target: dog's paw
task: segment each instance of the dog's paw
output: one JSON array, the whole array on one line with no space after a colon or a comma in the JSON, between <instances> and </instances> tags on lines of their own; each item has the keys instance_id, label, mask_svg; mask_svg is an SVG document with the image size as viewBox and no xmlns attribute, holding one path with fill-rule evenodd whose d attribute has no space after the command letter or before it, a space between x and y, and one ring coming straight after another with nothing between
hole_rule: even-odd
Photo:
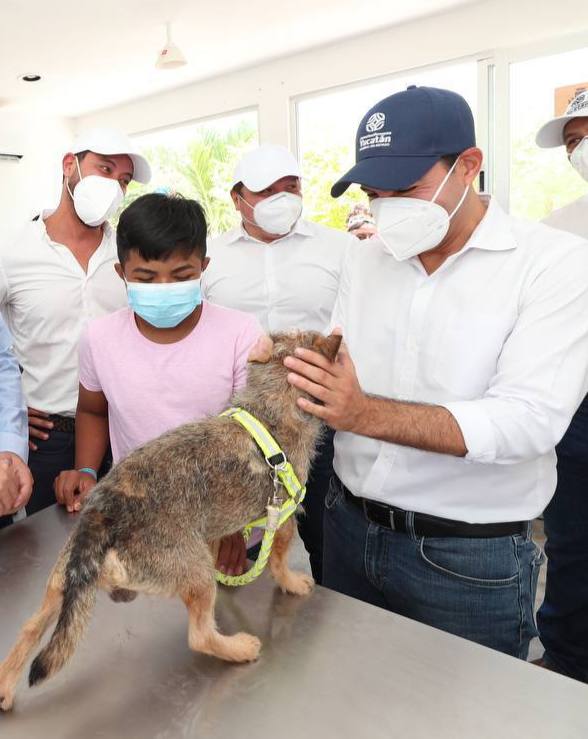
<instances>
[{"instance_id":1,"label":"dog's paw","mask_svg":"<svg viewBox=\"0 0 588 739\"><path fill-rule=\"evenodd\" d=\"M302 596L308 595L313 589L315 584L313 578L308 574L300 572L288 572L280 584L283 591L290 594Z\"/></svg>"},{"instance_id":2,"label":"dog's paw","mask_svg":"<svg viewBox=\"0 0 588 739\"><path fill-rule=\"evenodd\" d=\"M0 687L0 712L6 712L11 710L13 706L14 700L14 694L13 690L10 690L1 686Z\"/></svg>"},{"instance_id":3,"label":"dog's paw","mask_svg":"<svg viewBox=\"0 0 588 739\"><path fill-rule=\"evenodd\" d=\"M244 632L240 632L230 637L231 645L231 649L226 658L235 662L251 662L258 659L261 648L261 641L256 637L250 634Z\"/></svg>"}]
</instances>

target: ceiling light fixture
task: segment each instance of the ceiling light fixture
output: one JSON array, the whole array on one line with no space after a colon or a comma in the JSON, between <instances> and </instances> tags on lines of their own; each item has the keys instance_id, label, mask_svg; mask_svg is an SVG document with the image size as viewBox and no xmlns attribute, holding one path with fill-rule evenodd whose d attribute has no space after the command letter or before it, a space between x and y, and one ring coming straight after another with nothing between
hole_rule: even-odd
<instances>
[{"instance_id":1,"label":"ceiling light fixture","mask_svg":"<svg viewBox=\"0 0 588 739\"><path fill-rule=\"evenodd\" d=\"M41 76L37 74L24 74L19 77L20 80L26 82L37 82L41 80Z\"/></svg>"},{"instance_id":2,"label":"ceiling light fixture","mask_svg":"<svg viewBox=\"0 0 588 739\"><path fill-rule=\"evenodd\" d=\"M174 44L171 38L171 23L166 23L166 44L160 52L156 62L156 68L168 70L180 67L186 65L187 61L178 46Z\"/></svg>"},{"instance_id":3,"label":"ceiling light fixture","mask_svg":"<svg viewBox=\"0 0 588 739\"><path fill-rule=\"evenodd\" d=\"M8 161L19 162L23 157L24 156L19 154L1 153L0 151L0 161Z\"/></svg>"}]
</instances>

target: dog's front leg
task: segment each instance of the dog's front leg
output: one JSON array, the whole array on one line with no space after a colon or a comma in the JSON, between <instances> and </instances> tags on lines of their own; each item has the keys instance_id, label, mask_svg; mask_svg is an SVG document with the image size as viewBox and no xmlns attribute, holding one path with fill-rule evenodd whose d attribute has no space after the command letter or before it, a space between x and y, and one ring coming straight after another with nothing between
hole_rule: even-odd
<instances>
[{"instance_id":1,"label":"dog's front leg","mask_svg":"<svg viewBox=\"0 0 588 739\"><path fill-rule=\"evenodd\" d=\"M289 567L287 559L289 550L295 531L295 518L291 517L279 528L275 535L270 560L270 566L271 572L276 582L284 592L297 595L306 595L311 592L314 585L314 579L305 573L292 571Z\"/></svg>"}]
</instances>

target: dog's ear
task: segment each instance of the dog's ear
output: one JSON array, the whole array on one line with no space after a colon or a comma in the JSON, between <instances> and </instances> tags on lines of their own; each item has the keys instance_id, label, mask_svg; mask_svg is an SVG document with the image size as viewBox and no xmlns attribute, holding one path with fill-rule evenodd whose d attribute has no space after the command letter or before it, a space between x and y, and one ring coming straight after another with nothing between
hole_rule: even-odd
<instances>
[{"instance_id":1,"label":"dog's ear","mask_svg":"<svg viewBox=\"0 0 588 739\"><path fill-rule=\"evenodd\" d=\"M343 338L341 334L333 333L326 337L320 335L315 338L313 342L313 349L323 355L330 362L334 361L338 352Z\"/></svg>"},{"instance_id":2,"label":"dog's ear","mask_svg":"<svg viewBox=\"0 0 588 739\"><path fill-rule=\"evenodd\" d=\"M248 362L253 363L268 363L273 353L273 342L270 337L264 334L260 337L250 351L248 358Z\"/></svg>"}]
</instances>

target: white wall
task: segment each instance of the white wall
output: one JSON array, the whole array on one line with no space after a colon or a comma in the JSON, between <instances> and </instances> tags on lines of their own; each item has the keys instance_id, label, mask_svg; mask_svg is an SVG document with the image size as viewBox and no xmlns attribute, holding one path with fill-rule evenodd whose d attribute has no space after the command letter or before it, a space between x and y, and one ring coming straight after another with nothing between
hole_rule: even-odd
<instances>
[{"instance_id":1,"label":"white wall","mask_svg":"<svg viewBox=\"0 0 588 739\"><path fill-rule=\"evenodd\" d=\"M37 213L40 209L53 206L58 200L61 184L61 159L71 143L73 128L73 121L63 118L39 116L38 112L0 112L0 152L23 154L23 159L18 163L0 160L0 240L7 238L28 218Z\"/></svg>"},{"instance_id":2,"label":"white wall","mask_svg":"<svg viewBox=\"0 0 588 739\"><path fill-rule=\"evenodd\" d=\"M41 207L49 207L59 191L61 155L66 151L73 132L91 125L110 125L134 133L245 108L258 107L261 140L292 145L291 98L315 91L464 56L478 56L535 43L547 43L570 34L583 38L582 43L588 45L588 6L585 0L489 0L477 4L291 56L82 117L74 121L62 118L41 117L37 112L21 113L0 111L0 151L9 150L24 154L21 164L0 161L0 239ZM506 150L508 143L508 112L503 100L498 102L499 131L504 139L495 146ZM502 86L502 96L506 98L507 88ZM501 74L507 74L504 64Z\"/></svg>"},{"instance_id":3,"label":"white wall","mask_svg":"<svg viewBox=\"0 0 588 739\"><path fill-rule=\"evenodd\" d=\"M92 125L112 125L134 133L247 107L259 106L260 141L292 144L290 98L318 90L442 61L551 39L588 30L588 7L585 0L541 0L489 0L423 20L416 21L277 60L79 118L76 122L77 129Z\"/></svg>"}]
</instances>

